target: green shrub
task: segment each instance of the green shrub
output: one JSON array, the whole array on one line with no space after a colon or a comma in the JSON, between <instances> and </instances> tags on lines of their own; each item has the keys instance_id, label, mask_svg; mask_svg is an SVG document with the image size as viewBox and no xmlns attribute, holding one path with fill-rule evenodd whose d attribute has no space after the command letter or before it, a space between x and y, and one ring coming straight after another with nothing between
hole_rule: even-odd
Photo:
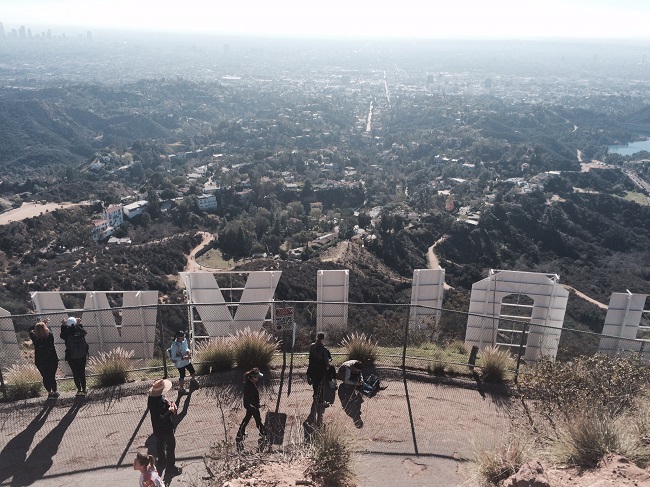
<instances>
[{"instance_id":1,"label":"green shrub","mask_svg":"<svg viewBox=\"0 0 650 487\"><path fill-rule=\"evenodd\" d=\"M15 364L10 366L5 374L5 379L7 383L7 389L9 398L13 400L25 399L39 396L42 389L42 377L34 364Z\"/></svg>"},{"instance_id":2,"label":"green shrub","mask_svg":"<svg viewBox=\"0 0 650 487\"><path fill-rule=\"evenodd\" d=\"M335 422L316 430L308 452L309 467L305 473L325 487L336 487L349 485L354 477L352 468L353 448L353 441L345 427L339 423Z\"/></svg>"},{"instance_id":3,"label":"green shrub","mask_svg":"<svg viewBox=\"0 0 650 487\"><path fill-rule=\"evenodd\" d=\"M514 368L514 361L507 351L502 350L495 346L489 346L484 349L480 355L481 376L484 381L489 382L503 382L508 372Z\"/></svg>"},{"instance_id":4,"label":"green shrub","mask_svg":"<svg viewBox=\"0 0 650 487\"><path fill-rule=\"evenodd\" d=\"M111 386L125 383L128 379L130 369L133 368L134 363L132 359L134 351L128 351L119 347L107 352L101 352L96 356L91 357L88 362L88 366L92 373L97 376L97 384L101 387Z\"/></svg>"},{"instance_id":5,"label":"green shrub","mask_svg":"<svg viewBox=\"0 0 650 487\"><path fill-rule=\"evenodd\" d=\"M212 372L221 372L231 370L234 364L233 340L221 338L220 339L212 340L199 343L196 347L195 363L198 374L206 374Z\"/></svg>"},{"instance_id":6,"label":"green shrub","mask_svg":"<svg viewBox=\"0 0 650 487\"><path fill-rule=\"evenodd\" d=\"M344 338L341 343L341 345L345 350L348 360L352 360L352 359L361 361L364 366L371 366L375 364L378 354L378 347L376 342L372 342L370 338L363 333L352 333Z\"/></svg>"},{"instance_id":7,"label":"green shrub","mask_svg":"<svg viewBox=\"0 0 650 487\"><path fill-rule=\"evenodd\" d=\"M278 349L278 342L274 337L264 330L254 331L248 328L235 334L233 347L234 357L238 368L246 370L255 367L264 368L268 368L272 361L274 355Z\"/></svg>"},{"instance_id":8,"label":"green shrub","mask_svg":"<svg viewBox=\"0 0 650 487\"><path fill-rule=\"evenodd\" d=\"M529 444L523 437L516 435L512 435L507 437L496 445L482 448L474 448L474 461L478 468L479 475L488 482L496 485L501 481L516 473L528 459L529 453Z\"/></svg>"}]
</instances>

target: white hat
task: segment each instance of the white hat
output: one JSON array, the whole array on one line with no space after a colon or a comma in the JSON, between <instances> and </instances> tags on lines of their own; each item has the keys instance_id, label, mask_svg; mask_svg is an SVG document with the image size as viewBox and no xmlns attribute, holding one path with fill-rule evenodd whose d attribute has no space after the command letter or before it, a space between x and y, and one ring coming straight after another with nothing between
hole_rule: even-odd
<instances>
[{"instance_id":1,"label":"white hat","mask_svg":"<svg viewBox=\"0 0 650 487\"><path fill-rule=\"evenodd\" d=\"M73 326L77 324L77 319L74 317L69 317L66 322L67 325L69 326Z\"/></svg>"},{"instance_id":2,"label":"white hat","mask_svg":"<svg viewBox=\"0 0 650 487\"><path fill-rule=\"evenodd\" d=\"M167 379L158 379L153 382L152 386L149 390L149 396L156 397L161 396L165 392L169 391L171 389L172 385L171 381Z\"/></svg>"}]
</instances>

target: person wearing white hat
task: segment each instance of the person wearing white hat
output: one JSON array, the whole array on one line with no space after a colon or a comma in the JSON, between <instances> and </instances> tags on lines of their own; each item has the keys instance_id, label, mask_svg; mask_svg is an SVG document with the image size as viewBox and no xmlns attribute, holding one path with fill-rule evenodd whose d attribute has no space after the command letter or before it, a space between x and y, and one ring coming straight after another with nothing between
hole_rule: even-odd
<instances>
[{"instance_id":1,"label":"person wearing white hat","mask_svg":"<svg viewBox=\"0 0 650 487\"><path fill-rule=\"evenodd\" d=\"M80 318L70 317L61 321L61 329L60 338L66 343L65 358L72 372L75 385L77 389L77 396L86 396L86 371L85 371L89 347L85 337L87 333L82 324Z\"/></svg>"},{"instance_id":2,"label":"person wearing white hat","mask_svg":"<svg viewBox=\"0 0 650 487\"><path fill-rule=\"evenodd\" d=\"M148 403L148 407L151 418L153 433L156 438L156 446L158 458L159 471L165 470L165 477L170 476L179 475L183 470L175 465L175 451L176 443L174 432L173 416L178 412L175 403L164 398L164 393L170 390L172 386L171 380L165 379L159 379L154 381L149 391Z\"/></svg>"}]
</instances>

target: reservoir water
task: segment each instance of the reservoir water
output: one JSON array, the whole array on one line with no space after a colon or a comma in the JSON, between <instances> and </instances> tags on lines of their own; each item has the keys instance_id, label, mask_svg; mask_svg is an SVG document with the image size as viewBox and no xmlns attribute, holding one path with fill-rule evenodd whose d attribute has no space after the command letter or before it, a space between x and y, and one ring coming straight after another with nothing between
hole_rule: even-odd
<instances>
[{"instance_id":1,"label":"reservoir water","mask_svg":"<svg viewBox=\"0 0 650 487\"><path fill-rule=\"evenodd\" d=\"M650 152L650 139L645 140L632 142L626 145L612 145L608 147L610 153L616 153L625 156L631 155L640 151L644 150Z\"/></svg>"}]
</instances>

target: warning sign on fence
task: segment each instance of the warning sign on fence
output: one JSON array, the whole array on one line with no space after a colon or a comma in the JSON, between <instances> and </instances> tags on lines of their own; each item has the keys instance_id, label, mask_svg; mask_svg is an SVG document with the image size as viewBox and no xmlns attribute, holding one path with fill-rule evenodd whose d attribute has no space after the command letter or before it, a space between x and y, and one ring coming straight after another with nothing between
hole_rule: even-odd
<instances>
[{"instance_id":1,"label":"warning sign on fence","mask_svg":"<svg viewBox=\"0 0 650 487\"><path fill-rule=\"evenodd\" d=\"M293 321L293 317L294 307L288 307L286 308L275 308L275 326L277 330L290 329L292 328Z\"/></svg>"}]
</instances>

